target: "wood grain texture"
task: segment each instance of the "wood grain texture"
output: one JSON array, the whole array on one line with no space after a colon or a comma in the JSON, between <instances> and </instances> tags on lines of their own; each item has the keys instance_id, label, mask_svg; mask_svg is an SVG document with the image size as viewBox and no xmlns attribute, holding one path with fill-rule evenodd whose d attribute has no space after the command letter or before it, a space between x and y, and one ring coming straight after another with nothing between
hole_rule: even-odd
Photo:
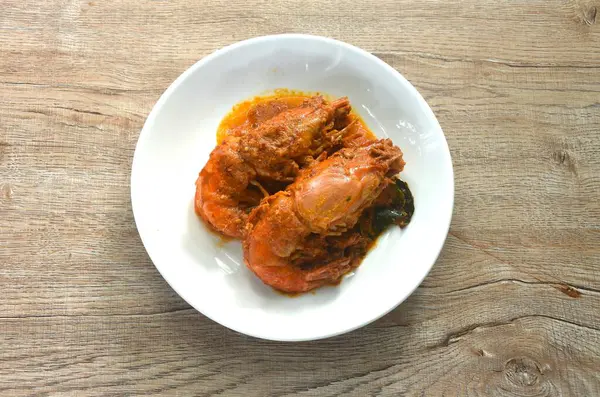
<instances>
[{"instance_id":1,"label":"wood grain texture","mask_svg":"<svg viewBox=\"0 0 600 397\"><path fill-rule=\"evenodd\" d=\"M600 0L330 1L255 0L157 1L3 0L0 16L0 293L0 396L138 395L317 396L599 396L600 390ZM296 344L270 343L235 334L195 312L170 289L150 262L135 230L129 198L130 163L141 126L160 93L187 67L219 47L248 37L285 32L301 32L331 36L368 49L403 73L419 89L434 110L446 134L455 166L456 192L453 224L441 257L419 289L396 310L366 328L329 340Z\"/></svg>"}]
</instances>

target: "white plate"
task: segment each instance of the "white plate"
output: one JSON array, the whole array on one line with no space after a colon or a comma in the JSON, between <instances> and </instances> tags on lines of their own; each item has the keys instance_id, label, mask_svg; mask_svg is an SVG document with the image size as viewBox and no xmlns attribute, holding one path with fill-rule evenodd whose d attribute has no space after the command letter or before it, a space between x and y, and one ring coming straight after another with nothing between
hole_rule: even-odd
<instances>
[{"instance_id":1,"label":"white plate","mask_svg":"<svg viewBox=\"0 0 600 397\"><path fill-rule=\"evenodd\" d=\"M150 114L140 135L133 161L131 180L131 199L136 223L144 245L156 267L175 291L193 307L215 321L238 332L261 338L285 341L311 340L333 336L364 326L394 309L419 285L434 263L443 245L450 225L454 192L452 162L444 135L433 113L416 89L394 69L373 55L350 45L327 38L303 35L279 35L255 38L226 47L204 58L181 75L160 98ZM322 92L335 96L348 96L353 107L379 137L390 137L403 151L407 166L400 177L408 182L415 198L415 213L409 226L403 230L395 227L383 235L359 268L338 286L321 288L315 292L292 298L278 293L266 286L244 266L240 242L225 243L207 230L193 211L194 183L216 142L216 129L221 119L237 102L276 88L284 88Z\"/></svg>"}]
</instances>

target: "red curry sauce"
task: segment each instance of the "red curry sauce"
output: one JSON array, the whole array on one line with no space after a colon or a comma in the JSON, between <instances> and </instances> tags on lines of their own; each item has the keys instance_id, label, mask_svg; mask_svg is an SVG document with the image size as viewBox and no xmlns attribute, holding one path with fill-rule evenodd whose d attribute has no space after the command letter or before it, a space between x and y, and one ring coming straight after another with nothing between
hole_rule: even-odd
<instances>
[{"instance_id":1,"label":"red curry sauce","mask_svg":"<svg viewBox=\"0 0 600 397\"><path fill-rule=\"evenodd\" d=\"M318 93L312 93L294 90L284 89L277 89L271 93L257 96L234 105L230 112L225 115L218 127L217 132L217 144L220 144L232 129L247 124L249 128L248 112L253 106L263 102L268 102L273 100L277 100L285 102L289 108L298 107L307 99L315 95L321 95L327 99L332 99L329 95ZM376 139L376 137L359 115L352 111L350 117L357 120L368 133L370 139Z\"/></svg>"}]
</instances>

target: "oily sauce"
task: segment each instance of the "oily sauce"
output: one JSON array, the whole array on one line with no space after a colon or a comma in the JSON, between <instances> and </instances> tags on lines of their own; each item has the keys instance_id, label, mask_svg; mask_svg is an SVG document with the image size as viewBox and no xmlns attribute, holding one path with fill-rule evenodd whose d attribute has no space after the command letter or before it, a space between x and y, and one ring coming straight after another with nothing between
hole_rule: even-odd
<instances>
[{"instance_id":1,"label":"oily sauce","mask_svg":"<svg viewBox=\"0 0 600 397\"><path fill-rule=\"evenodd\" d=\"M225 115L218 127L216 136L218 144L222 143L225 138L233 129L243 126L252 127L252 123L248 116L250 110L255 106L259 104L276 100L283 102L290 108L301 106L304 101L309 98L316 95L321 95L328 100L332 99L331 96L322 93L308 92L286 89L277 89L272 92L257 96L241 102L233 106L230 112ZM376 137L368 127L364 121L359 115L352 111L349 117L361 124L361 128L367 131L369 137L375 141Z\"/></svg>"}]
</instances>

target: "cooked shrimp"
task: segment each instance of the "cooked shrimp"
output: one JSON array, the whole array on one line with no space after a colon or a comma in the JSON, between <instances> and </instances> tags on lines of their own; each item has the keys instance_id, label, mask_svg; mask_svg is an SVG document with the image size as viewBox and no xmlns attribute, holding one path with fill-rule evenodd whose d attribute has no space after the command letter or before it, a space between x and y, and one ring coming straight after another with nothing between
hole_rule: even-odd
<instances>
[{"instance_id":1,"label":"cooked shrimp","mask_svg":"<svg viewBox=\"0 0 600 397\"><path fill-rule=\"evenodd\" d=\"M301 166L306 165L332 144L329 136L336 118L345 117L350 110L348 98L342 98L327 104L322 97L316 96L306 101L302 106L289 109L282 107L269 112L261 110L260 124L233 133L214 149L207 163L200 173L196 183L195 207L198 214L216 230L228 236L239 238L243 237L249 208L259 203L256 199L248 199L250 183L257 178L280 182L291 183L297 175Z\"/></svg>"},{"instance_id":2,"label":"cooked shrimp","mask_svg":"<svg viewBox=\"0 0 600 397\"><path fill-rule=\"evenodd\" d=\"M283 191L267 198L250 214L244 246L244 258L247 265L263 282L279 290L290 292L303 292L327 284L335 283L347 272L358 265L362 258L360 249L355 252L347 249L364 243L353 234L351 229L357 222L364 209L372 204L387 185L389 177L403 170L402 152L388 140L378 140L368 145L342 149L326 160L314 163L302 172L296 181ZM342 243L337 242L341 255L324 256L319 250L321 243L311 244L314 238L331 238L346 241ZM310 267L299 265L293 260L299 255L306 256L306 251L314 252L319 263L312 263Z\"/></svg>"},{"instance_id":3,"label":"cooked shrimp","mask_svg":"<svg viewBox=\"0 0 600 397\"><path fill-rule=\"evenodd\" d=\"M343 129L339 133L341 137L341 143L343 147L350 147L365 146L373 142L374 138L372 137L371 132L367 130L365 126L356 119L354 119Z\"/></svg>"}]
</instances>

